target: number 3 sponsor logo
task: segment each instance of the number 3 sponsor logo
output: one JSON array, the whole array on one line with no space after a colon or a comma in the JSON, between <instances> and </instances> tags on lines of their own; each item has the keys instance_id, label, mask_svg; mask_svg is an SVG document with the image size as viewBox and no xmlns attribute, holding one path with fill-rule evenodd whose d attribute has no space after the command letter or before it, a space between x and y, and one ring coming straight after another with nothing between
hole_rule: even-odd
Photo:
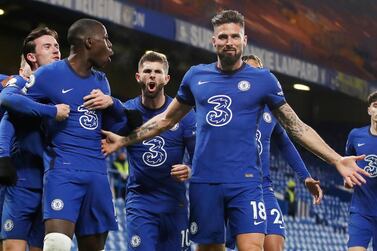
<instances>
[{"instance_id":1,"label":"number 3 sponsor logo","mask_svg":"<svg viewBox=\"0 0 377 251\"><path fill-rule=\"evenodd\" d=\"M214 105L213 110L211 110L207 113L206 118L207 123L213 126L218 127L224 126L230 122L232 118L232 112L230 108L232 101L230 97L225 95L215 95L217 96L213 96L206 101L210 104Z\"/></svg>"}]
</instances>

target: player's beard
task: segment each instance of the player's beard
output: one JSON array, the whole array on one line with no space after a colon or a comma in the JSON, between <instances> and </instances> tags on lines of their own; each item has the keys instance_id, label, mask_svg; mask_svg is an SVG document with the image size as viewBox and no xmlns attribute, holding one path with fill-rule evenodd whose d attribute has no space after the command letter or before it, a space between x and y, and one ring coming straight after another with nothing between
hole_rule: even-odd
<instances>
[{"instance_id":1,"label":"player's beard","mask_svg":"<svg viewBox=\"0 0 377 251\"><path fill-rule=\"evenodd\" d=\"M156 84L156 90L153 92L149 92L148 89L147 85L145 84L142 85L143 95L146 97L152 99L156 98L161 92L164 86L163 84Z\"/></svg>"},{"instance_id":2,"label":"player's beard","mask_svg":"<svg viewBox=\"0 0 377 251\"><path fill-rule=\"evenodd\" d=\"M221 62L222 67L226 68L231 67L236 64L236 63L241 57L242 52L236 53L233 56L223 52L218 54L220 62Z\"/></svg>"}]
</instances>

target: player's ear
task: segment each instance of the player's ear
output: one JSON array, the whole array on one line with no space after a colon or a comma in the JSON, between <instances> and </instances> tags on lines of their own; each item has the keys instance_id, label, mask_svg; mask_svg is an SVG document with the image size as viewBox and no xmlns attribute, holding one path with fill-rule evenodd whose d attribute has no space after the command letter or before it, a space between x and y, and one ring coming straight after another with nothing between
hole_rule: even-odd
<instances>
[{"instance_id":1,"label":"player's ear","mask_svg":"<svg viewBox=\"0 0 377 251\"><path fill-rule=\"evenodd\" d=\"M244 46L247 46L247 35L244 35Z\"/></svg>"},{"instance_id":2,"label":"player's ear","mask_svg":"<svg viewBox=\"0 0 377 251\"><path fill-rule=\"evenodd\" d=\"M215 36L212 36L212 37L211 41L214 48L216 48L215 41Z\"/></svg>"},{"instance_id":3,"label":"player's ear","mask_svg":"<svg viewBox=\"0 0 377 251\"><path fill-rule=\"evenodd\" d=\"M92 46L92 39L89 37L88 37L84 40L84 44L87 49L90 49Z\"/></svg>"},{"instance_id":4,"label":"player's ear","mask_svg":"<svg viewBox=\"0 0 377 251\"><path fill-rule=\"evenodd\" d=\"M165 81L164 85L166 85L170 80L170 76L168 73L165 77Z\"/></svg>"},{"instance_id":5,"label":"player's ear","mask_svg":"<svg viewBox=\"0 0 377 251\"><path fill-rule=\"evenodd\" d=\"M135 77L138 83L140 83L140 74L137 72L136 71Z\"/></svg>"},{"instance_id":6,"label":"player's ear","mask_svg":"<svg viewBox=\"0 0 377 251\"><path fill-rule=\"evenodd\" d=\"M368 111L367 109L368 112L368 115L371 116L370 107L368 107Z\"/></svg>"},{"instance_id":7,"label":"player's ear","mask_svg":"<svg viewBox=\"0 0 377 251\"><path fill-rule=\"evenodd\" d=\"M33 62L33 63L37 61L36 57L34 53L29 53L26 55L26 59L31 62Z\"/></svg>"}]
</instances>

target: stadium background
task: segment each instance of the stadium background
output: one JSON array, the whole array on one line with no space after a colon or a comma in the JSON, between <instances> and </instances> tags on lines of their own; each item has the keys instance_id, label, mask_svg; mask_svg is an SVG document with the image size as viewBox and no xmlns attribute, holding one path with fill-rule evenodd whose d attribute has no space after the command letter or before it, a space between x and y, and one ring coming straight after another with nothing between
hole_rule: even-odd
<instances>
[{"instance_id":1,"label":"stadium background","mask_svg":"<svg viewBox=\"0 0 377 251\"><path fill-rule=\"evenodd\" d=\"M220 9L237 9L246 16L246 31L249 43L245 53L254 53L261 57L266 67L274 72L282 84L287 100L303 120L317 130L338 152L343 153L346 137L351 128L363 126L369 122L365 99L368 93L377 89L377 20L377 3L372 0L329 1L247 0L238 1L218 0L209 1L189 0L42 0L35 1L0 0L0 8L5 11L0 17L0 74L13 74L18 72L22 41L30 30L40 25L46 25L57 30L60 36L62 57L67 57L69 50L66 40L66 32L71 23L81 17L93 17L103 21L108 30L115 54L110 65L105 69L111 85L113 95L123 100L134 97L140 93L134 77L139 57L147 50L155 50L166 54L170 63L171 82L166 89L169 96L174 96L183 75L191 65L216 61L210 42L211 32L210 18ZM347 212L351 192L342 190L342 181L333 169L299 147L306 163L314 177L320 178L325 190L325 197L321 206L313 207L308 194L299 182L296 191L299 202L298 218L286 217L288 235L285 250L346 250ZM279 153L272 147L272 173L278 198L282 199L287 180L294 175ZM123 226L120 232L110 234L106 250L125 250ZM116 204L121 227L123 223L123 202L119 199ZM311 91L302 91L292 88L297 83L308 85Z\"/></svg>"}]
</instances>

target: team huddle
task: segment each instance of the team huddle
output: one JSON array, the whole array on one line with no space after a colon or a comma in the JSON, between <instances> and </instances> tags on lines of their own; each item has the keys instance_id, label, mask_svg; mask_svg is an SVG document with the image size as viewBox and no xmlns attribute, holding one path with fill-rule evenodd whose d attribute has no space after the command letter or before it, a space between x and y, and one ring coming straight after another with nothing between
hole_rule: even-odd
<instances>
[{"instance_id":1,"label":"team huddle","mask_svg":"<svg viewBox=\"0 0 377 251\"><path fill-rule=\"evenodd\" d=\"M66 35L71 50L67 58L61 59L57 32L46 27L33 30L24 40L20 73L3 77L0 99L3 115L0 125L0 180L3 197L1 237L3 241L3 250L23 251L28 250L69 251L75 234L79 251L97 251L104 250L108 232L118 230L104 156L126 146L130 170L127 186L126 207L127 250L159 251L190 250L191 241L197 243L197 251L221 251L228 247L240 250L284 250L285 226L281 210L275 197L269 172L270 140L276 141L281 152L312 195L314 204L319 204L323 196L319 181L313 179L287 133L296 141L325 161L333 165L343 177L347 187L356 187L350 221L350 250L365 250L371 238L377 236L374 208L359 209L365 206L365 196L374 201L372 189L375 170L358 168L377 160L374 154L373 136L377 135L377 94L371 94L368 107L372 126L351 131L347 147L347 154L367 155L342 157L329 147L313 129L301 121L286 101L279 82L257 57L251 55L242 57L248 39L244 32L244 17L235 10L223 10L212 19L214 30L212 42L217 55L217 62L193 66L185 73L175 99L164 94L164 87L170 80L168 58L160 52L148 51L139 59L136 80L141 90L141 95L124 103L111 96L110 86L104 73L97 70L106 66L114 53L105 26L94 19L80 19L71 25ZM368 144L367 151L355 149L360 138ZM184 161L185 151L190 158ZM186 195L188 181L189 201Z\"/></svg>"}]
</instances>

